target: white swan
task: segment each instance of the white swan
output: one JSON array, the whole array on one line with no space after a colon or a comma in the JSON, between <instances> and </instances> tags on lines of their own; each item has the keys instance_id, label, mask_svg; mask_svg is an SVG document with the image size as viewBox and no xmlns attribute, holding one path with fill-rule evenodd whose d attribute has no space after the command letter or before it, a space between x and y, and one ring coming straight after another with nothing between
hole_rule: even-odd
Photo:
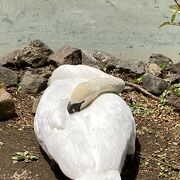
<instances>
[{"instance_id":1,"label":"white swan","mask_svg":"<svg viewBox=\"0 0 180 180\"><path fill-rule=\"evenodd\" d=\"M83 65L72 66L74 65L62 65L53 72L49 82L49 86L45 91L38 105L35 117L34 126L35 133L40 144L50 158L55 160L65 175L71 179L82 180L121 180L120 173L122 169L126 155L133 155L135 150L135 123L130 109L123 99L117 95L109 92L114 92L118 93L124 89L124 82L120 79L109 75L97 69Z\"/></svg>"}]
</instances>

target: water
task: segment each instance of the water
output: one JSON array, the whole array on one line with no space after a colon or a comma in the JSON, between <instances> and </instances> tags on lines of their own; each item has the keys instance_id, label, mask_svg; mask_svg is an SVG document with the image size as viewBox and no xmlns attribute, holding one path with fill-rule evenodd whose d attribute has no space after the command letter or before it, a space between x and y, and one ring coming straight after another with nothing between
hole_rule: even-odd
<instances>
[{"instance_id":1,"label":"water","mask_svg":"<svg viewBox=\"0 0 180 180\"><path fill-rule=\"evenodd\" d=\"M22 47L34 39L40 39L48 45L51 49L56 50L67 44L91 51L95 49L103 50L112 54L118 57L137 58L135 59L147 60L152 52L162 53L172 58L176 62L180 61L180 57L177 52L180 52L180 27L170 27L158 28L161 23L168 20L170 13L168 7L173 2L169 0L156 0L133 0L126 1L124 0L12 0L0 0L0 55L3 55L11 51Z\"/></svg>"}]
</instances>

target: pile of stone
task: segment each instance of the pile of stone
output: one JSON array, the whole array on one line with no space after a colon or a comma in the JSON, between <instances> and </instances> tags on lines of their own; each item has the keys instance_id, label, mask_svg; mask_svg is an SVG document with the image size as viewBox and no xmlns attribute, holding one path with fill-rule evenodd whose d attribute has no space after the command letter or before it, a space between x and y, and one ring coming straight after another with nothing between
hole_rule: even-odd
<instances>
[{"instance_id":1,"label":"pile of stone","mask_svg":"<svg viewBox=\"0 0 180 180\"><path fill-rule=\"evenodd\" d=\"M137 79L141 79L140 83L136 81L139 85L140 86L131 84L133 83L128 83L126 84L135 87L135 89L139 90L145 94L156 99L157 100L161 100L161 97L163 97L165 102L168 104L172 105L179 109L180 109L180 62L174 64L172 60L169 58L161 54L152 54L149 59L146 63L141 61L132 60L130 59L124 60L120 59L112 58L109 56L105 55L100 52L96 52L95 55L96 59L103 61L105 66L105 70L109 73L114 71L119 73L120 74L124 73L126 76L130 77L132 81ZM172 92L174 87L176 87L176 93Z\"/></svg>"},{"instance_id":2,"label":"pile of stone","mask_svg":"<svg viewBox=\"0 0 180 180\"><path fill-rule=\"evenodd\" d=\"M161 95L165 89L167 89L169 85L180 82L180 63L174 64L171 59L159 54L153 54L149 59L149 61L146 65L143 61L128 60L124 60L115 58L108 54L99 51L95 51L92 53L87 52L80 49L71 47L69 46L65 46L56 52L54 52L45 44L39 40L35 40L22 49L17 50L1 58L0 59L0 120L8 119L15 115L15 107L13 99L9 92L16 91L23 93L31 94L36 96L42 92L46 89L48 80L52 73L54 69L63 64L73 64L71 65L83 64L95 67L103 70L108 73L114 70L118 71L120 74L124 73L130 77L136 78L141 76L143 77L142 86L144 88L151 93L157 95ZM33 106L33 113L35 112L38 102L39 98L38 97Z\"/></svg>"}]
</instances>

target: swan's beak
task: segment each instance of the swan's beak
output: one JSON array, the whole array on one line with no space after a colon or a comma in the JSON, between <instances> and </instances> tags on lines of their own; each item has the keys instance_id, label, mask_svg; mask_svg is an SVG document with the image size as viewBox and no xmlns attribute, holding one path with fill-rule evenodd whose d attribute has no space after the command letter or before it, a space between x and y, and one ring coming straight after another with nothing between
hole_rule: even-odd
<instances>
[{"instance_id":1,"label":"swan's beak","mask_svg":"<svg viewBox=\"0 0 180 180\"><path fill-rule=\"evenodd\" d=\"M81 109L82 102L83 103L85 102L83 101L79 103L73 103L69 102L67 108L67 109L70 115L71 114L77 112L79 112Z\"/></svg>"}]
</instances>

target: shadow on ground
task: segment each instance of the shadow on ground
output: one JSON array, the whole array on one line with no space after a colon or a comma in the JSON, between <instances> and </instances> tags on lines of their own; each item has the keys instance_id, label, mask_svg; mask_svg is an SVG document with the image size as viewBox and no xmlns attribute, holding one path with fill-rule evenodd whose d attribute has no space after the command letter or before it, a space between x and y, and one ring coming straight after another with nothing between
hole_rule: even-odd
<instances>
[{"instance_id":1,"label":"shadow on ground","mask_svg":"<svg viewBox=\"0 0 180 180\"><path fill-rule=\"evenodd\" d=\"M121 175L122 176L122 180L136 180L139 170L140 160L140 148L141 150L140 144L138 139L136 139L136 150L134 159L134 163L132 164L127 160L125 163L124 168L123 166L123 171ZM71 180L65 176L62 172L59 167L56 163L51 161L41 147L39 147L42 154L44 158L47 162L51 168L54 173L56 178L58 179L56 180Z\"/></svg>"},{"instance_id":2,"label":"shadow on ground","mask_svg":"<svg viewBox=\"0 0 180 180\"><path fill-rule=\"evenodd\" d=\"M122 178L122 180L136 180L139 170L140 160L140 154L141 148L140 143L138 139L136 139L136 150L134 160L133 166L128 160L125 163L124 168L123 166L123 170L121 174Z\"/></svg>"},{"instance_id":3,"label":"shadow on ground","mask_svg":"<svg viewBox=\"0 0 180 180\"><path fill-rule=\"evenodd\" d=\"M0 122L0 142L4 142L4 146L0 146L0 170L1 174L0 175L0 179L5 180L15 179L20 179L47 180L51 179L52 180L69 180L63 174L58 167L52 169L49 158L47 156L44 151L40 148L35 136L32 128L29 128L22 130L9 126L6 122ZM137 139L136 148L135 162L132 169L130 169L127 161L123 170L122 177L123 180L135 180L139 170L140 158L139 160L140 146L139 142ZM20 151L27 151L31 152L37 156L38 156L38 161L26 163L24 161L16 163L14 163L10 156Z\"/></svg>"}]
</instances>

